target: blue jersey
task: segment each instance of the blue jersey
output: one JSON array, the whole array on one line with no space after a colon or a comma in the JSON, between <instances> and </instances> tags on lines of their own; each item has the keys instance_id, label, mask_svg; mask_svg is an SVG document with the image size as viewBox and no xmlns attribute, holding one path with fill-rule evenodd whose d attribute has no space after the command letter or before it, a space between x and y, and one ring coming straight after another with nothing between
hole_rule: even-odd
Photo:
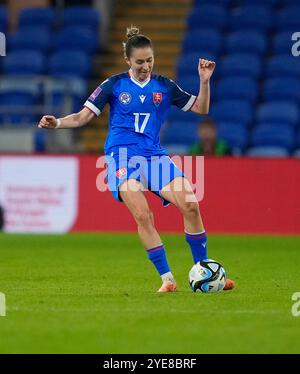
<instances>
[{"instance_id":1,"label":"blue jersey","mask_svg":"<svg viewBox=\"0 0 300 374\"><path fill-rule=\"evenodd\" d=\"M194 104L196 97L184 91L173 81L165 77L158 75L152 75L146 81L142 83L136 80L130 71L110 77L98 86L85 103L84 105L94 112L98 117L107 103L110 105L110 113L109 130L104 149L106 154L110 153L113 148L122 146L135 145L142 150L145 155L160 155L165 153L160 144L160 140L159 136L160 130L170 110L171 105L175 105L184 111L188 111Z\"/></svg>"}]
</instances>

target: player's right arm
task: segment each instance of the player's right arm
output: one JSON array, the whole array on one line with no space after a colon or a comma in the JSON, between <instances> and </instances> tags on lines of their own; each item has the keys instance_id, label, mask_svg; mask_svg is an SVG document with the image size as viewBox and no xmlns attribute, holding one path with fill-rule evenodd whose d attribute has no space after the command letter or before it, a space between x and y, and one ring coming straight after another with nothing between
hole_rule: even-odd
<instances>
[{"instance_id":1,"label":"player's right arm","mask_svg":"<svg viewBox=\"0 0 300 374\"><path fill-rule=\"evenodd\" d=\"M109 78L100 84L89 97L84 104L84 108L80 112L71 114L62 118L58 119L51 115L47 115L43 116L38 125L38 127L48 129L62 128L66 129L77 128L85 125L91 121L94 117L100 115L104 107L109 101L116 78Z\"/></svg>"},{"instance_id":2,"label":"player's right arm","mask_svg":"<svg viewBox=\"0 0 300 374\"><path fill-rule=\"evenodd\" d=\"M51 129L60 128L68 129L81 127L85 125L91 121L95 117L95 113L90 110L85 106L80 112L74 113L69 115L62 118L57 119L56 117L51 115L47 115L43 116L38 125L39 128Z\"/></svg>"}]
</instances>

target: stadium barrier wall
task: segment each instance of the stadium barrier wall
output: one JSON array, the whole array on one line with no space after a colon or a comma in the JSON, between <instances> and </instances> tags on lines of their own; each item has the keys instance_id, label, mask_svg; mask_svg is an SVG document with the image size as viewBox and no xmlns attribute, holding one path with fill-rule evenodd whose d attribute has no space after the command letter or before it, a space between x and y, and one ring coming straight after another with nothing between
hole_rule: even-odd
<instances>
[{"instance_id":1,"label":"stadium barrier wall","mask_svg":"<svg viewBox=\"0 0 300 374\"><path fill-rule=\"evenodd\" d=\"M209 158L206 158L204 165L204 199L200 204L200 208L207 231L215 233L267 233L300 234L300 159L294 159ZM74 231L136 231L136 224L124 204L115 201L110 192L98 192L95 186L99 169L95 168L97 158L84 156L80 158L79 209L78 218L73 228ZM158 229L163 232L183 232L183 217L174 206L163 208L159 198L147 192L150 206L155 216L155 223Z\"/></svg>"},{"instance_id":2,"label":"stadium barrier wall","mask_svg":"<svg viewBox=\"0 0 300 374\"><path fill-rule=\"evenodd\" d=\"M96 168L97 156L59 156L0 155L0 203L5 209L5 232L36 232L61 233L71 231L136 232L136 224L124 205L115 201L109 191L99 192L96 187L96 181L101 170ZM204 165L204 199L200 203L200 208L207 231L211 233L300 234L300 159L292 159L210 158L206 158ZM156 226L160 232L183 232L183 217L174 206L163 208L159 198L147 192L151 209L154 213Z\"/></svg>"}]
</instances>

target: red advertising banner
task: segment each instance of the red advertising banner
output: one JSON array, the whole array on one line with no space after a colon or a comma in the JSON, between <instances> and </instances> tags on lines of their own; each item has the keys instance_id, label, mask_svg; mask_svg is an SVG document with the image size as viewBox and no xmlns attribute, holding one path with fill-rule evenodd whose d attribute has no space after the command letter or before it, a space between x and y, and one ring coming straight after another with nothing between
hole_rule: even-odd
<instances>
[{"instance_id":1,"label":"red advertising banner","mask_svg":"<svg viewBox=\"0 0 300 374\"><path fill-rule=\"evenodd\" d=\"M207 232L219 233L255 233L288 234L300 234L300 159L262 159L240 158L206 158L204 164L204 199L200 203L200 209ZM114 200L110 192L99 192L96 187L96 180L100 170L96 168L97 157L83 155L80 159L79 178L79 192L78 217L72 231L136 231L136 224L124 205ZM155 217L155 223L159 231L166 232L183 232L183 217L174 206L163 208L159 198L147 192L148 201Z\"/></svg>"},{"instance_id":2,"label":"red advertising banner","mask_svg":"<svg viewBox=\"0 0 300 374\"><path fill-rule=\"evenodd\" d=\"M100 231L105 232L136 231L136 224L124 204L116 201L108 190L101 192L95 187L105 187L103 175L104 162L95 156L27 155L0 155L0 205L4 208L6 220L4 230L8 232L20 232L53 233L73 231ZM300 159L212 158L205 158L203 171L203 163L193 158L191 179L193 184L200 184L199 194L200 208L206 230L212 233L300 234ZM175 206L163 207L160 198L148 192L146 192L150 207L154 214L156 227L161 232L183 232L183 218ZM176 163L181 159L177 157Z\"/></svg>"}]
</instances>

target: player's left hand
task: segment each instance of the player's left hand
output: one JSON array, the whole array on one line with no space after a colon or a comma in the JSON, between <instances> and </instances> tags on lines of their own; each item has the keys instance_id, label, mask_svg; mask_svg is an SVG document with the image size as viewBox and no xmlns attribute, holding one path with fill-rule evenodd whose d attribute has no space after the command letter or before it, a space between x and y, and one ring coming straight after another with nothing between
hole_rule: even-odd
<instances>
[{"instance_id":1,"label":"player's left hand","mask_svg":"<svg viewBox=\"0 0 300 374\"><path fill-rule=\"evenodd\" d=\"M217 64L213 61L208 60L200 58L199 61L198 70L201 82L205 82L209 81L209 80L212 75L216 65Z\"/></svg>"}]
</instances>

